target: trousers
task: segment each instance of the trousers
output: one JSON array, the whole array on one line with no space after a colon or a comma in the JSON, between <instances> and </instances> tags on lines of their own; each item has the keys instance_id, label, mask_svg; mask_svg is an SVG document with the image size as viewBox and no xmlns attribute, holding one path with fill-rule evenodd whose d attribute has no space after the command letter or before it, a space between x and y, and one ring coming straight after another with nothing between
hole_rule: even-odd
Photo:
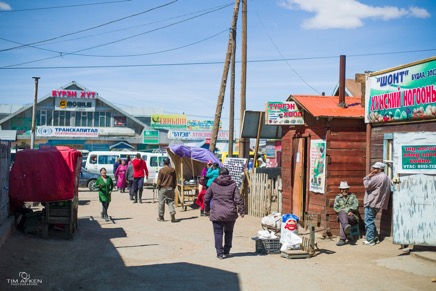
<instances>
[{"instance_id":1,"label":"trousers","mask_svg":"<svg viewBox=\"0 0 436 291\"><path fill-rule=\"evenodd\" d=\"M174 200L175 192L173 188L160 188L158 192L158 213L159 217L163 218L164 217L165 209L165 203L168 205L169 211L171 215L176 213L174 204Z\"/></svg>"},{"instance_id":2,"label":"trousers","mask_svg":"<svg viewBox=\"0 0 436 291\"><path fill-rule=\"evenodd\" d=\"M141 202L143 189L144 181L144 177L140 177L138 178L134 178L133 183L133 188L135 201L138 201L138 197Z\"/></svg>"},{"instance_id":3,"label":"trousers","mask_svg":"<svg viewBox=\"0 0 436 291\"><path fill-rule=\"evenodd\" d=\"M212 221L213 225L215 244L216 251L217 255L228 254L229 254L230 251L232 247L233 232L234 226L236 221ZM223 245L223 235L224 237L224 248Z\"/></svg>"},{"instance_id":4,"label":"trousers","mask_svg":"<svg viewBox=\"0 0 436 291\"><path fill-rule=\"evenodd\" d=\"M349 224L352 226L357 224L357 221L354 216L349 216L344 210L340 210L338 214L338 220L340 224L340 239L345 240L347 239L347 235L345 234L344 229L348 223Z\"/></svg>"},{"instance_id":5,"label":"trousers","mask_svg":"<svg viewBox=\"0 0 436 291\"><path fill-rule=\"evenodd\" d=\"M369 241L374 241L378 234L376 226L374 222L376 216L380 209L378 208L365 207L365 215L364 220L366 232L366 240Z\"/></svg>"}]
</instances>

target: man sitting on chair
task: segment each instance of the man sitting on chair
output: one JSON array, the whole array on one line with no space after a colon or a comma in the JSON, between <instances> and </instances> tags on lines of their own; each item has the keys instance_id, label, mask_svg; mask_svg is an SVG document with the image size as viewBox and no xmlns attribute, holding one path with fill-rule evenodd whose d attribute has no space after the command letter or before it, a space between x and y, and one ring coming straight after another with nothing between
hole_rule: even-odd
<instances>
[{"instance_id":1,"label":"man sitting on chair","mask_svg":"<svg viewBox=\"0 0 436 291\"><path fill-rule=\"evenodd\" d=\"M339 246L346 244L347 237L350 233L352 226L357 224L358 220L357 211L358 205L358 201L354 193L349 193L349 186L347 182L340 182L339 190L340 188L341 193L336 196L334 203L334 210L338 215L338 221L340 224L340 239L336 245ZM349 237L348 240L349 243L354 243L353 237Z\"/></svg>"}]
</instances>

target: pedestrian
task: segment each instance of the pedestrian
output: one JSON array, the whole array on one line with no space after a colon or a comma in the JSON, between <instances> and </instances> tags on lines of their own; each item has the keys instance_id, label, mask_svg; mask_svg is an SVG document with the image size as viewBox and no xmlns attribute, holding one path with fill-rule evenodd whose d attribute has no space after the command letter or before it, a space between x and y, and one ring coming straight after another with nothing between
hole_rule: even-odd
<instances>
[{"instance_id":1,"label":"pedestrian","mask_svg":"<svg viewBox=\"0 0 436 291\"><path fill-rule=\"evenodd\" d=\"M127 167L126 161L125 159L121 159L121 163L117 168L115 172L116 187L121 190L119 191L122 193L124 193L127 186L127 182L125 177L128 165Z\"/></svg>"},{"instance_id":2,"label":"pedestrian","mask_svg":"<svg viewBox=\"0 0 436 291\"><path fill-rule=\"evenodd\" d=\"M132 161L133 169L133 175L134 179L133 183L134 197L134 202L132 203L138 203L138 197L139 199L139 203L142 203L142 195L144 183L144 176L147 180L148 178L148 169L146 163L142 158L140 153L137 153L135 157Z\"/></svg>"},{"instance_id":3,"label":"pedestrian","mask_svg":"<svg viewBox=\"0 0 436 291\"><path fill-rule=\"evenodd\" d=\"M207 182L208 178L206 177L208 170L208 169L212 167L213 163L210 159L202 170L199 182L197 199L195 200L195 204L199 206L200 208L200 216L205 216L204 211L204 197L206 193L207 187Z\"/></svg>"},{"instance_id":4,"label":"pedestrian","mask_svg":"<svg viewBox=\"0 0 436 291\"><path fill-rule=\"evenodd\" d=\"M341 193L335 197L334 206L333 205L334 210L338 215L337 219L340 224L340 238L336 245L339 246L346 245L347 237L350 233L352 227L358 223L357 208L358 210L358 201L355 194L349 192L349 184L345 181L340 183L339 188ZM350 237L348 239L348 243L354 243L354 240Z\"/></svg>"},{"instance_id":5,"label":"pedestrian","mask_svg":"<svg viewBox=\"0 0 436 291\"><path fill-rule=\"evenodd\" d=\"M248 164L248 170L251 170L252 169L254 165L254 161L253 158L250 158Z\"/></svg>"},{"instance_id":6,"label":"pedestrian","mask_svg":"<svg viewBox=\"0 0 436 291\"><path fill-rule=\"evenodd\" d=\"M158 191L158 221L164 221L165 203L167 204L170 212L171 218L171 222L176 222L175 213L174 201L176 182L176 173L174 168L170 167L170 159L166 157L163 159L164 167L159 170L156 184Z\"/></svg>"},{"instance_id":7,"label":"pedestrian","mask_svg":"<svg viewBox=\"0 0 436 291\"><path fill-rule=\"evenodd\" d=\"M121 163L121 159L119 157L117 158L116 159L113 165L113 172L115 179L116 177L116 175L115 174L117 169ZM116 191L117 190L117 186L115 184L114 191Z\"/></svg>"},{"instance_id":8,"label":"pedestrian","mask_svg":"<svg viewBox=\"0 0 436 291\"><path fill-rule=\"evenodd\" d=\"M206 185L207 188L210 187L210 186L214 180L215 179L219 176L219 169L220 171L219 164L217 163L213 163L212 167L209 167L209 168L206 175L207 180Z\"/></svg>"},{"instance_id":9,"label":"pedestrian","mask_svg":"<svg viewBox=\"0 0 436 291\"><path fill-rule=\"evenodd\" d=\"M108 211L109 205L111 201L111 193L113 189L114 185L112 178L109 176L107 174L106 168L102 167L100 171L101 176L96 180L96 185L99 190L99 200L102 204L102 209L101 218L107 220L105 221L109 221Z\"/></svg>"},{"instance_id":10,"label":"pedestrian","mask_svg":"<svg viewBox=\"0 0 436 291\"><path fill-rule=\"evenodd\" d=\"M391 180L384 172L385 164L381 162L377 162L372 166L373 170L368 175L363 178L363 182L365 190L364 200L365 214L364 218L366 233L366 240L362 241L364 245L375 245L379 241L377 229L374 221L377 214L381 209L387 209L388 207L389 199L391 191Z\"/></svg>"},{"instance_id":11,"label":"pedestrian","mask_svg":"<svg viewBox=\"0 0 436 291\"><path fill-rule=\"evenodd\" d=\"M221 168L219 171L219 175L213 182L207 190L204 201L205 205L205 212L209 217L213 225L216 253L218 259L222 259L229 255L232 247L233 230L238 214L243 218L245 213L244 205L244 201L240 194L239 190L235 181L232 180L227 168ZM224 237L224 248L223 245L223 235Z\"/></svg>"},{"instance_id":12,"label":"pedestrian","mask_svg":"<svg viewBox=\"0 0 436 291\"><path fill-rule=\"evenodd\" d=\"M130 155L128 158L127 169L125 175L125 179L126 179L129 190L129 194L130 200L134 200L134 193L133 184L134 180L133 173L134 175L133 165L131 161L130 160Z\"/></svg>"},{"instance_id":13,"label":"pedestrian","mask_svg":"<svg viewBox=\"0 0 436 291\"><path fill-rule=\"evenodd\" d=\"M259 157L258 160L258 167L261 168L266 168L266 164L263 160L262 157Z\"/></svg>"}]
</instances>

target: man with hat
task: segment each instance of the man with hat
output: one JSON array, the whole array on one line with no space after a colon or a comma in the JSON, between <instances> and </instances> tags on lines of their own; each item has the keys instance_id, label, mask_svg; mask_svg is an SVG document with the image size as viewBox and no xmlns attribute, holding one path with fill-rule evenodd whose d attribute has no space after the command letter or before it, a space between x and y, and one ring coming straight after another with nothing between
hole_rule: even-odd
<instances>
[{"instance_id":1,"label":"man with hat","mask_svg":"<svg viewBox=\"0 0 436 291\"><path fill-rule=\"evenodd\" d=\"M345 245L347 237L350 233L351 227L357 224L358 220L357 211L358 205L358 201L354 193L349 193L349 188L348 182L344 181L340 183L339 188L341 193L336 196L334 203L334 210L338 215L338 221L340 224L340 239L336 245L339 246ZM352 238L348 238L348 243L354 243L354 240Z\"/></svg>"},{"instance_id":2,"label":"man with hat","mask_svg":"<svg viewBox=\"0 0 436 291\"><path fill-rule=\"evenodd\" d=\"M388 207L389 198L391 191L391 180L384 172L385 164L381 162L377 162L372 166L373 170L368 175L363 178L363 182L365 189L364 203L365 209L365 218L364 218L366 233L366 239L363 243L366 245L375 245L378 241L378 233L374 221L377 214L381 209L387 209Z\"/></svg>"},{"instance_id":3,"label":"man with hat","mask_svg":"<svg viewBox=\"0 0 436 291\"><path fill-rule=\"evenodd\" d=\"M164 221L165 203L167 204L170 212L171 218L171 222L176 222L175 215L176 213L174 205L175 190L176 184L176 176L175 169L170 166L170 159L166 157L163 159L164 167L159 170L156 184L158 191L158 221Z\"/></svg>"}]
</instances>

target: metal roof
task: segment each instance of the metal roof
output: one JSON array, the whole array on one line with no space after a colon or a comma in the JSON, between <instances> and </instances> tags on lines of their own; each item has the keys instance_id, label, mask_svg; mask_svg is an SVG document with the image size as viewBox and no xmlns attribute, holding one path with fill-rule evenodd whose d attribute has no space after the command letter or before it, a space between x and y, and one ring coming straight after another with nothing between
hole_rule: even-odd
<instances>
[{"instance_id":1,"label":"metal roof","mask_svg":"<svg viewBox=\"0 0 436 291\"><path fill-rule=\"evenodd\" d=\"M338 106L339 102L339 96L299 95L291 95L286 101L295 101L299 107L301 107L306 111L315 117L320 117L353 118L364 119L364 109L362 106L360 97L346 97L345 100L347 108L343 108Z\"/></svg>"},{"instance_id":2,"label":"metal roof","mask_svg":"<svg viewBox=\"0 0 436 291\"><path fill-rule=\"evenodd\" d=\"M17 141L17 131L15 130L0 130L0 141Z\"/></svg>"}]
</instances>

